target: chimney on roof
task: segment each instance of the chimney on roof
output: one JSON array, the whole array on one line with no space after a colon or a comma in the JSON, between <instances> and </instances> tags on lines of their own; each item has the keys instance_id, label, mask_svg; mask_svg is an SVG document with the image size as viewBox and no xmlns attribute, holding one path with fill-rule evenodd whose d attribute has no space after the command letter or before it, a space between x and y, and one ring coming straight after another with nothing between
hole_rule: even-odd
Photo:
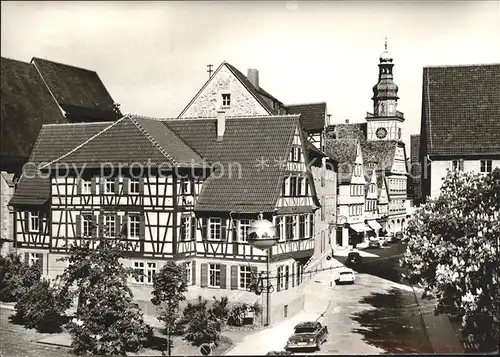
<instances>
[{"instance_id":1,"label":"chimney on roof","mask_svg":"<svg viewBox=\"0 0 500 357\"><path fill-rule=\"evenodd\" d=\"M349 119L345 119L345 123L348 124L349 124Z\"/></svg>"},{"instance_id":2,"label":"chimney on roof","mask_svg":"<svg viewBox=\"0 0 500 357\"><path fill-rule=\"evenodd\" d=\"M223 138L225 130L226 124L226 120L225 111L221 110L217 111L217 141L223 141Z\"/></svg>"},{"instance_id":3,"label":"chimney on roof","mask_svg":"<svg viewBox=\"0 0 500 357\"><path fill-rule=\"evenodd\" d=\"M259 89L259 74L257 69L248 68L247 77L248 79L252 84L255 88Z\"/></svg>"}]
</instances>

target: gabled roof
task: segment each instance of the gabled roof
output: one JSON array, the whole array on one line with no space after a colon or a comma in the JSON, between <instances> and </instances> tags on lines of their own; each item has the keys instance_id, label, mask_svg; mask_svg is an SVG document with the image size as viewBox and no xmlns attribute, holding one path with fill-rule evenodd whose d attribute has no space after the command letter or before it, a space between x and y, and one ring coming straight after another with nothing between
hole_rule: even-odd
<instances>
[{"instance_id":1,"label":"gabled roof","mask_svg":"<svg viewBox=\"0 0 500 357\"><path fill-rule=\"evenodd\" d=\"M376 163L377 170L391 170L394 162L395 153L398 146L398 141L362 141L361 146L363 154L364 161L366 164L371 163Z\"/></svg>"},{"instance_id":2,"label":"gabled roof","mask_svg":"<svg viewBox=\"0 0 500 357\"><path fill-rule=\"evenodd\" d=\"M358 148L359 141L356 139L327 139L325 146L325 151L328 156L332 158L338 162L338 177L339 183L350 183L351 181L354 165Z\"/></svg>"},{"instance_id":3,"label":"gabled roof","mask_svg":"<svg viewBox=\"0 0 500 357\"><path fill-rule=\"evenodd\" d=\"M1 57L1 153L2 159L7 157L29 158L42 125L53 123L63 123L67 122L38 73L35 67L28 63Z\"/></svg>"},{"instance_id":4,"label":"gabled roof","mask_svg":"<svg viewBox=\"0 0 500 357\"><path fill-rule=\"evenodd\" d=\"M44 125L41 130L30 158L30 161L25 165L24 172L20 179L18 186L10 203L12 205L42 205L49 199L50 193L50 179L42 176L37 168L43 163L51 162L75 147L81 144L104 129L109 126L109 122L105 123L100 123L84 124Z\"/></svg>"},{"instance_id":5,"label":"gabled roof","mask_svg":"<svg viewBox=\"0 0 500 357\"><path fill-rule=\"evenodd\" d=\"M410 162L419 162L420 142L420 135L411 135L410 140Z\"/></svg>"},{"instance_id":6,"label":"gabled roof","mask_svg":"<svg viewBox=\"0 0 500 357\"><path fill-rule=\"evenodd\" d=\"M423 68L422 107L422 132L427 148L425 154L432 156L500 154L500 64L448 66L442 67L427 67Z\"/></svg>"},{"instance_id":7,"label":"gabled roof","mask_svg":"<svg viewBox=\"0 0 500 357\"><path fill-rule=\"evenodd\" d=\"M109 125L80 145L73 148L46 166L62 163L76 167L82 166L86 168L99 167L104 162L125 167L131 164L151 167L164 166L172 167L176 166L193 167L202 167L204 163L202 158L182 140L160 121L140 117L126 116Z\"/></svg>"},{"instance_id":8,"label":"gabled roof","mask_svg":"<svg viewBox=\"0 0 500 357\"><path fill-rule=\"evenodd\" d=\"M308 132L316 132L321 131L324 129L326 121L326 101L321 103L299 104L286 106L287 113L292 114L301 114L301 123L304 130Z\"/></svg>"},{"instance_id":9,"label":"gabled roof","mask_svg":"<svg viewBox=\"0 0 500 357\"><path fill-rule=\"evenodd\" d=\"M378 194L379 201L382 193L385 187L385 193L386 191L388 202L390 199L389 190L387 189L388 187L385 175L383 172L379 172L378 174L377 172L377 178Z\"/></svg>"},{"instance_id":10,"label":"gabled roof","mask_svg":"<svg viewBox=\"0 0 500 357\"><path fill-rule=\"evenodd\" d=\"M56 100L61 107L69 116L84 117L91 119L116 119L122 115L114 112L114 102L112 98L96 72L89 70L34 57L32 61Z\"/></svg>"},{"instance_id":11,"label":"gabled roof","mask_svg":"<svg viewBox=\"0 0 500 357\"><path fill-rule=\"evenodd\" d=\"M163 122L177 134L189 145L194 148L212 164L214 169L213 173L204 183L195 208L199 211L230 211L242 213L271 212L275 209L277 201L280 196L285 168L277 162L286 159L289 153L295 132L299 126L299 115L263 116L252 117L226 118L226 127L222 141L217 141L216 127L217 123L216 119L170 120Z\"/></svg>"}]
</instances>

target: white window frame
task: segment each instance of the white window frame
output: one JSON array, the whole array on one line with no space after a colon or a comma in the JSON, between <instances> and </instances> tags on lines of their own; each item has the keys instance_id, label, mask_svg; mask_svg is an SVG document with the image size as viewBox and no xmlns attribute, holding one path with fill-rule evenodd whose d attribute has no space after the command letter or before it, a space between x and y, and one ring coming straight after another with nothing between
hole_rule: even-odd
<instances>
[{"instance_id":1,"label":"white window frame","mask_svg":"<svg viewBox=\"0 0 500 357\"><path fill-rule=\"evenodd\" d=\"M140 217L136 215L130 215L128 218L128 228L127 226L128 237L132 239L139 239L140 237Z\"/></svg>"},{"instance_id":2,"label":"white window frame","mask_svg":"<svg viewBox=\"0 0 500 357\"><path fill-rule=\"evenodd\" d=\"M40 257L39 253L34 253L30 252L29 255L28 262L29 266L33 266L37 264L38 264Z\"/></svg>"},{"instance_id":3,"label":"white window frame","mask_svg":"<svg viewBox=\"0 0 500 357\"><path fill-rule=\"evenodd\" d=\"M130 177L129 184L129 188L128 193L132 195L138 195L140 190L140 183L139 179L131 178Z\"/></svg>"},{"instance_id":4,"label":"white window frame","mask_svg":"<svg viewBox=\"0 0 500 357\"><path fill-rule=\"evenodd\" d=\"M248 219L240 219L238 223L239 223L238 230L238 240L241 242L247 242L248 236L248 229L250 225L250 220Z\"/></svg>"},{"instance_id":5,"label":"white window frame","mask_svg":"<svg viewBox=\"0 0 500 357\"><path fill-rule=\"evenodd\" d=\"M229 93L223 93L221 94L222 98L222 107L230 107L231 105L231 94Z\"/></svg>"},{"instance_id":6,"label":"white window frame","mask_svg":"<svg viewBox=\"0 0 500 357\"><path fill-rule=\"evenodd\" d=\"M104 214L103 221L103 236L106 238L115 238L116 236L116 216L113 214ZM110 232L113 232L113 235L110 234ZM108 227L110 228L112 229L108 229ZM112 226L111 224L112 221Z\"/></svg>"},{"instance_id":7,"label":"white window frame","mask_svg":"<svg viewBox=\"0 0 500 357\"><path fill-rule=\"evenodd\" d=\"M81 179L81 194L84 195L89 195L91 194L92 180L87 180Z\"/></svg>"},{"instance_id":8,"label":"white window frame","mask_svg":"<svg viewBox=\"0 0 500 357\"><path fill-rule=\"evenodd\" d=\"M40 214L38 211L34 212L33 211L29 211L29 231L32 232L40 232L41 225L40 224Z\"/></svg>"},{"instance_id":9,"label":"white window frame","mask_svg":"<svg viewBox=\"0 0 500 357\"><path fill-rule=\"evenodd\" d=\"M89 213L90 214L82 214L81 217L81 233L82 237L88 238L92 237L92 226L93 222L92 221L93 215Z\"/></svg>"},{"instance_id":10,"label":"white window frame","mask_svg":"<svg viewBox=\"0 0 500 357\"><path fill-rule=\"evenodd\" d=\"M140 270L142 274L138 277L134 277L134 282L139 284L143 284L145 281L145 266L143 261L134 261L134 270Z\"/></svg>"},{"instance_id":11,"label":"white window frame","mask_svg":"<svg viewBox=\"0 0 500 357\"><path fill-rule=\"evenodd\" d=\"M250 266L244 265L242 266L238 266L238 288L241 289L245 290L248 288L252 281L252 271Z\"/></svg>"},{"instance_id":12,"label":"white window frame","mask_svg":"<svg viewBox=\"0 0 500 357\"><path fill-rule=\"evenodd\" d=\"M146 280L145 284L150 285L154 284L153 283L154 277L156 275L157 269L157 263L155 262L147 262L146 267Z\"/></svg>"},{"instance_id":13,"label":"white window frame","mask_svg":"<svg viewBox=\"0 0 500 357\"><path fill-rule=\"evenodd\" d=\"M187 180L185 180L181 182L182 188L181 187L182 194L187 195L192 195L191 185L191 181Z\"/></svg>"},{"instance_id":14,"label":"white window frame","mask_svg":"<svg viewBox=\"0 0 500 357\"><path fill-rule=\"evenodd\" d=\"M493 165L492 160L484 159L486 160L480 160L480 172L483 173L488 173L492 171L493 169ZM489 167L489 171L488 169Z\"/></svg>"},{"instance_id":15,"label":"white window frame","mask_svg":"<svg viewBox=\"0 0 500 357\"><path fill-rule=\"evenodd\" d=\"M209 264L208 269L208 287L215 288L220 288L221 286L221 264ZM218 286L217 283L217 274L219 278Z\"/></svg>"},{"instance_id":16,"label":"white window frame","mask_svg":"<svg viewBox=\"0 0 500 357\"><path fill-rule=\"evenodd\" d=\"M104 184L104 193L110 195L115 193L115 187L116 183L114 179L112 178L106 178ZM112 187L112 190L110 190L110 187Z\"/></svg>"},{"instance_id":17,"label":"white window frame","mask_svg":"<svg viewBox=\"0 0 500 357\"><path fill-rule=\"evenodd\" d=\"M222 222L221 218L217 218L211 217L208 221L208 232L209 240L220 240L223 238L221 237L222 231ZM214 237L212 233L212 229L213 227L216 234L217 230L217 226L218 228L218 233L219 231L218 237Z\"/></svg>"},{"instance_id":18,"label":"white window frame","mask_svg":"<svg viewBox=\"0 0 500 357\"><path fill-rule=\"evenodd\" d=\"M192 279L192 263L190 260L189 262L185 262L186 278L186 283L187 285L191 285L193 284Z\"/></svg>"},{"instance_id":19,"label":"white window frame","mask_svg":"<svg viewBox=\"0 0 500 357\"><path fill-rule=\"evenodd\" d=\"M184 232L184 236L180 238L184 241L190 241L191 239L191 216L182 216L181 219L181 225L183 226Z\"/></svg>"},{"instance_id":20,"label":"white window frame","mask_svg":"<svg viewBox=\"0 0 500 357\"><path fill-rule=\"evenodd\" d=\"M280 220L278 224L280 225L280 234L279 241L282 242L286 240L286 221L285 217L287 216L279 216Z\"/></svg>"},{"instance_id":21,"label":"white window frame","mask_svg":"<svg viewBox=\"0 0 500 357\"><path fill-rule=\"evenodd\" d=\"M305 231L304 234L304 238L311 238L310 236L310 232L311 216L308 214L306 214L304 220L304 227Z\"/></svg>"}]
</instances>

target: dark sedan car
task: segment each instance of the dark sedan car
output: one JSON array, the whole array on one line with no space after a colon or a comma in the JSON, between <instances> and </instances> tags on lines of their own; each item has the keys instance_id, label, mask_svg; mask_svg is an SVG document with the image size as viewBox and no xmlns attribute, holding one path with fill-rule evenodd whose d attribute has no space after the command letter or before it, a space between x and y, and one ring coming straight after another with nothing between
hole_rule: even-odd
<instances>
[{"instance_id":1,"label":"dark sedan car","mask_svg":"<svg viewBox=\"0 0 500 357\"><path fill-rule=\"evenodd\" d=\"M322 344L327 340L328 331L327 327L318 322L309 321L311 322L302 322L295 326L295 330L293 335L289 339L286 345L285 350L287 351L305 349L311 349L318 350Z\"/></svg>"}]
</instances>

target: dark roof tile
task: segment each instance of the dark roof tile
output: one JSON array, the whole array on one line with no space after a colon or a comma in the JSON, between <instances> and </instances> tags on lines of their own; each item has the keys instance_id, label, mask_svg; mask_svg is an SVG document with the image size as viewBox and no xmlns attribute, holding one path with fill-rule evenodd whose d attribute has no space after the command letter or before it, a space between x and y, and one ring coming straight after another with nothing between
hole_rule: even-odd
<instances>
[{"instance_id":1,"label":"dark roof tile","mask_svg":"<svg viewBox=\"0 0 500 357\"><path fill-rule=\"evenodd\" d=\"M420 135L411 135L410 140L410 156L411 162L417 162L419 161L420 143Z\"/></svg>"},{"instance_id":2,"label":"dark roof tile","mask_svg":"<svg viewBox=\"0 0 500 357\"><path fill-rule=\"evenodd\" d=\"M394 162L394 158L398 144L398 141L362 141L361 145L363 156L363 160L365 164L372 163L376 163L378 170L391 170Z\"/></svg>"},{"instance_id":3,"label":"dark roof tile","mask_svg":"<svg viewBox=\"0 0 500 357\"><path fill-rule=\"evenodd\" d=\"M303 129L307 132L315 132L322 131L324 128L326 120L326 103L325 102L321 103L302 104L292 105L287 105L286 107L287 113L292 114L301 114L301 122Z\"/></svg>"}]
</instances>

